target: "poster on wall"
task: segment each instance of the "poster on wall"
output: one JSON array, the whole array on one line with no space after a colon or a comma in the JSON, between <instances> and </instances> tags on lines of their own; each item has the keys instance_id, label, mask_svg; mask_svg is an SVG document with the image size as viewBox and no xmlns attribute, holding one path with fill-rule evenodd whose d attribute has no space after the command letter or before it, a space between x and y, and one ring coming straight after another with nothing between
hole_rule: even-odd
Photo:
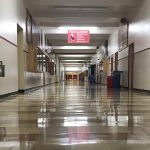
<instances>
[{"instance_id":1,"label":"poster on wall","mask_svg":"<svg viewBox=\"0 0 150 150\"><path fill-rule=\"evenodd\" d=\"M33 43L32 42L32 17L29 12L30 11L26 10L26 42L29 44Z\"/></svg>"},{"instance_id":2,"label":"poster on wall","mask_svg":"<svg viewBox=\"0 0 150 150\"><path fill-rule=\"evenodd\" d=\"M90 37L89 30L69 30L68 33L68 43L75 43L73 44L78 43L84 43L88 44L90 41Z\"/></svg>"},{"instance_id":3,"label":"poster on wall","mask_svg":"<svg viewBox=\"0 0 150 150\"><path fill-rule=\"evenodd\" d=\"M119 51L120 51L128 47L128 24L124 25L119 28L119 34L118 36L119 40L118 38L119 42Z\"/></svg>"}]
</instances>

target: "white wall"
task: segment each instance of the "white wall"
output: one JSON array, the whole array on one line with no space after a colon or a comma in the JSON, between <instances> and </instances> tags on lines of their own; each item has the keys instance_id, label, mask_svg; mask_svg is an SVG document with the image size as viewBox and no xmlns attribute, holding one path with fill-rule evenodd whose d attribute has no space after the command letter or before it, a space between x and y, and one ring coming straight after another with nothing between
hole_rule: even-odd
<instances>
[{"instance_id":1,"label":"white wall","mask_svg":"<svg viewBox=\"0 0 150 150\"><path fill-rule=\"evenodd\" d=\"M128 87L128 48L127 48L123 50L118 53L118 70L123 71L122 77L121 84L123 87Z\"/></svg>"},{"instance_id":2,"label":"white wall","mask_svg":"<svg viewBox=\"0 0 150 150\"><path fill-rule=\"evenodd\" d=\"M98 50L97 48L96 54L92 56L91 60L92 64L97 64L102 61L105 55L105 47L104 46L100 46Z\"/></svg>"},{"instance_id":3,"label":"white wall","mask_svg":"<svg viewBox=\"0 0 150 150\"><path fill-rule=\"evenodd\" d=\"M150 1L148 0L144 0L144 1L141 5L137 13L133 19L134 20L130 21L129 32L129 43L133 43L134 41L135 45L135 52L137 52L145 49L149 47L150 47L150 29L149 31L150 27Z\"/></svg>"},{"instance_id":4,"label":"white wall","mask_svg":"<svg viewBox=\"0 0 150 150\"><path fill-rule=\"evenodd\" d=\"M130 44L134 42L135 46L135 57L134 80L134 88L148 90L150 90L150 68L150 29L150 1L148 0L144 0L144 1L141 5L137 13L133 19L130 23L129 30L129 42ZM146 51L141 51L144 50L147 49ZM141 53L136 53L139 52Z\"/></svg>"},{"instance_id":5,"label":"white wall","mask_svg":"<svg viewBox=\"0 0 150 150\"><path fill-rule=\"evenodd\" d=\"M16 92L18 89L18 70L17 65L18 67L17 56L17 47L16 47L13 45L0 38L0 60L4 62L3 63L5 66L5 77L0 77L0 95L6 94L12 92Z\"/></svg>"},{"instance_id":6,"label":"white wall","mask_svg":"<svg viewBox=\"0 0 150 150\"><path fill-rule=\"evenodd\" d=\"M0 61L2 61L6 68L5 77L1 78L0 76L0 95L7 94L7 93L16 92L18 89L18 71L17 52L17 47L14 45L17 45L17 23L16 25L17 18L16 11L17 1L15 0L1 0L0 3L0 44ZM2 39L3 38L5 39Z\"/></svg>"},{"instance_id":7,"label":"white wall","mask_svg":"<svg viewBox=\"0 0 150 150\"><path fill-rule=\"evenodd\" d=\"M117 28L110 37L108 43L108 55L111 56L111 55L116 53L117 52L119 48L118 43L118 28Z\"/></svg>"},{"instance_id":8,"label":"white wall","mask_svg":"<svg viewBox=\"0 0 150 150\"><path fill-rule=\"evenodd\" d=\"M3 62L6 67L6 71L4 79L0 77L0 95L1 95L18 91L18 62L17 35L17 24L19 24L23 30L23 47L22 51L26 51L28 50L27 44L26 41L26 9L24 5L23 0L1 0L0 3L0 61L4 61ZM43 74L37 73L26 72L26 64L24 61L24 85L25 85L24 89L30 88L42 85L44 84ZM24 52L24 58L26 58L26 53ZM48 83L48 79L46 79L47 81L46 82ZM46 78L48 77L47 75Z\"/></svg>"},{"instance_id":9,"label":"white wall","mask_svg":"<svg viewBox=\"0 0 150 150\"><path fill-rule=\"evenodd\" d=\"M135 55L135 60L134 64L135 62L134 77L134 88L139 89L146 90L150 90L150 49L146 51L144 51Z\"/></svg>"},{"instance_id":10,"label":"white wall","mask_svg":"<svg viewBox=\"0 0 150 150\"><path fill-rule=\"evenodd\" d=\"M66 80L65 79L65 74L64 70L65 72L63 64L60 62L60 72L59 77L60 75L60 81Z\"/></svg>"},{"instance_id":11,"label":"white wall","mask_svg":"<svg viewBox=\"0 0 150 150\"><path fill-rule=\"evenodd\" d=\"M17 14L16 10L17 11L16 7L17 5L17 1L15 0L1 0L0 3L0 36L1 36L10 41L14 43L15 44L17 44L17 36L16 34L17 30L16 26L17 18Z\"/></svg>"},{"instance_id":12,"label":"white wall","mask_svg":"<svg viewBox=\"0 0 150 150\"><path fill-rule=\"evenodd\" d=\"M150 77L149 79L150 73L150 47L150 11L149 7L150 5L150 1L148 0L144 0L140 7L138 8L137 12L132 19L131 21L130 19L129 30L129 44L133 43L134 41L135 47L135 52L134 71L134 88L139 89L150 90ZM118 58L119 60L118 64L119 70L124 71L123 76L123 80L122 85L126 87L127 87L128 83L128 47L127 49L120 51L119 54ZM109 56L110 56L120 49L118 47L118 29L110 36L109 41Z\"/></svg>"},{"instance_id":13,"label":"white wall","mask_svg":"<svg viewBox=\"0 0 150 150\"><path fill-rule=\"evenodd\" d=\"M123 71L122 77L121 80L121 85L124 87L128 87L128 48L124 49L125 50L119 51L119 53L118 50L119 50L118 39L118 34L119 28L117 28L109 38L109 43L108 41L109 45L108 48L109 56L111 57L113 53L113 60L115 60L115 55L116 51L117 53L118 51L118 69L119 71Z\"/></svg>"}]
</instances>

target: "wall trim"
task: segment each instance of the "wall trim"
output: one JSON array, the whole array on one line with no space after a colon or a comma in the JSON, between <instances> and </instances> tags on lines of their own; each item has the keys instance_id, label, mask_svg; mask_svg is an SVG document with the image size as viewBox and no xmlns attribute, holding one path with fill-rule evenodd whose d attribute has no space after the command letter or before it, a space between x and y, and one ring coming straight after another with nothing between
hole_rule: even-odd
<instances>
[{"instance_id":1,"label":"wall trim","mask_svg":"<svg viewBox=\"0 0 150 150\"><path fill-rule=\"evenodd\" d=\"M9 97L7 96L16 95L22 93L23 94L31 92L39 89L43 87L49 86L51 84L56 84L54 83L51 83L47 84L39 86L26 89L22 89L14 92L12 92L5 94L0 95L0 98ZM1 102L1 98L0 100Z\"/></svg>"},{"instance_id":2,"label":"wall trim","mask_svg":"<svg viewBox=\"0 0 150 150\"><path fill-rule=\"evenodd\" d=\"M9 40L1 36L0 37L0 38L7 42L8 43L16 47L18 47L18 46Z\"/></svg>"},{"instance_id":3,"label":"wall trim","mask_svg":"<svg viewBox=\"0 0 150 150\"><path fill-rule=\"evenodd\" d=\"M5 94L0 95L0 98L8 97L9 96L18 94L18 91L14 91L16 92L12 92ZM2 101L1 98L0 101Z\"/></svg>"},{"instance_id":4,"label":"wall trim","mask_svg":"<svg viewBox=\"0 0 150 150\"><path fill-rule=\"evenodd\" d=\"M117 51L120 52L121 52L129 47L129 45L126 46L126 47L120 50Z\"/></svg>"},{"instance_id":5,"label":"wall trim","mask_svg":"<svg viewBox=\"0 0 150 150\"><path fill-rule=\"evenodd\" d=\"M138 52L135 52L135 55L143 52L146 51L150 50L150 46L149 48L147 48Z\"/></svg>"},{"instance_id":6,"label":"wall trim","mask_svg":"<svg viewBox=\"0 0 150 150\"><path fill-rule=\"evenodd\" d=\"M29 51L28 50L24 50L25 53L29 53Z\"/></svg>"},{"instance_id":7,"label":"wall trim","mask_svg":"<svg viewBox=\"0 0 150 150\"><path fill-rule=\"evenodd\" d=\"M150 95L150 90L145 90L141 89L133 88L133 91L138 92L149 93Z\"/></svg>"},{"instance_id":8,"label":"wall trim","mask_svg":"<svg viewBox=\"0 0 150 150\"><path fill-rule=\"evenodd\" d=\"M20 93L27 93L38 90L39 89L46 86L51 85L49 84L44 84L46 85L42 85L30 88L25 89L21 89L17 91Z\"/></svg>"},{"instance_id":9,"label":"wall trim","mask_svg":"<svg viewBox=\"0 0 150 150\"><path fill-rule=\"evenodd\" d=\"M150 50L150 46L149 48L147 48L138 52L135 52L134 55L136 55L145 51L146 51ZM124 57L120 59L118 59L118 61L128 58L130 56L125 56L127 57Z\"/></svg>"},{"instance_id":10,"label":"wall trim","mask_svg":"<svg viewBox=\"0 0 150 150\"><path fill-rule=\"evenodd\" d=\"M121 88L128 90L129 90L129 88L121 85Z\"/></svg>"},{"instance_id":11,"label":"wall trim","mask_svg":"<svg viewBox=\"0 0 150 150\"><path fill-rule=\"evenodd\" d=\"M120 61L129 57L128 56L124 57L117 60Z\"/></svg>"}]
</instances>

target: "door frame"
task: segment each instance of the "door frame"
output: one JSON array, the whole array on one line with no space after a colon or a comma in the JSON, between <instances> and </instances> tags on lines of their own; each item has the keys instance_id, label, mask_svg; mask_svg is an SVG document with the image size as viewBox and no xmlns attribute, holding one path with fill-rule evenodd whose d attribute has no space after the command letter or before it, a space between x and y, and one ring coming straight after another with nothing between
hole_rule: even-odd
<instances>
[{"instance_id":1,"label":"door frame","mask_svg":"<svg viewBox=\"0 0 150 150\"><path fill-rule=\"evenodd\" d=\"M129 48L128 53L129 51L128 56L128 87L131 91L133 88L134 74L134 43L131 43L129 46Z\"/></svg>"},{"instance_id":2,"label":"door frame","mask_svg":"<svg viewBox=\"0 0 150 150\"><path fill-rule=\"evenodd\" d=\"M18 64L18 91L21 90L23 90L25 88L24 77L24 73L25 61L24 57L23 42L23 29L18 23L17 25L17 50Z\"/></svg>"},{"instance_id":3,"label":"door frame","mask_svg":"<svg viewBox=\"0 0 150 150\"><path fill-rule=\"evenodd\" d=\"M111 56L111 73L113 71L114 67L114 59L112 54Z\"/></svg>"},{"instance_id":4,"label":"door frame","mask_svg":"<svg viewBox=\"0 0 150 150\"><path fill-rule=\"evenodd\" d=\"M118 52L116 52L115 55L115 71L118 71Z\"/></svg>"}]
</instances>

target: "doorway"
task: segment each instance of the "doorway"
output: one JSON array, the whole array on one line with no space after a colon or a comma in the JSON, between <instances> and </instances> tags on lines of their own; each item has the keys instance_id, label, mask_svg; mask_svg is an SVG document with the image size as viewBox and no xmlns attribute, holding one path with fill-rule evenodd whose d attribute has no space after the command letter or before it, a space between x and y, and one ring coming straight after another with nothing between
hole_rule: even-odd
<instances>
[{"instance_id":1,"label":"doorway","mask_svg":"<svg viewBox=\"0 0 150 150\"><path fill-rule=\"evenodd\" d=\"M128 64L128 88L132 90L133 88L133 84L134 70L134 43L133 43L129 45L129 49Z\"/></svg>"},{"instance_id":2,"label":"doorway","mask_svg":"<svg viewBox=\"0 0 150 150\"><path fill-rule=\"evenodd\" d=\"M73 79L76 80L77 80L77 75L73 75Z\"/></svg>"},{"instance_id":3,"label":"doorway","mask_svg":"<svg viewBox=\"0 0 150 150\"><path fill-rule=\"evenodd\" d=\"M111 57L111 73L113 70L113 64L114 66L113 61L113 54Z\"/></svg>"},{"instance_id":4,"label":"doorway","mask_svg":"<svg viewBox=\"0 0 150 150\"><path fill-rule=\"evenodd\" d=\"M23 30L17 23L17 38L18 52L17 51L18 57L18 90L24 90L24 57L23 42Z\"/></svg>"},{"instance_id":5,"label":"doorway","mask_svg":"<svg viewBox=\"0 0 150 150\"><path fill-rule=\"evenodd\" d=\"M115 71L118 71L118 52L116 52L115 55Z\"/></svg>"}]
</instances>

